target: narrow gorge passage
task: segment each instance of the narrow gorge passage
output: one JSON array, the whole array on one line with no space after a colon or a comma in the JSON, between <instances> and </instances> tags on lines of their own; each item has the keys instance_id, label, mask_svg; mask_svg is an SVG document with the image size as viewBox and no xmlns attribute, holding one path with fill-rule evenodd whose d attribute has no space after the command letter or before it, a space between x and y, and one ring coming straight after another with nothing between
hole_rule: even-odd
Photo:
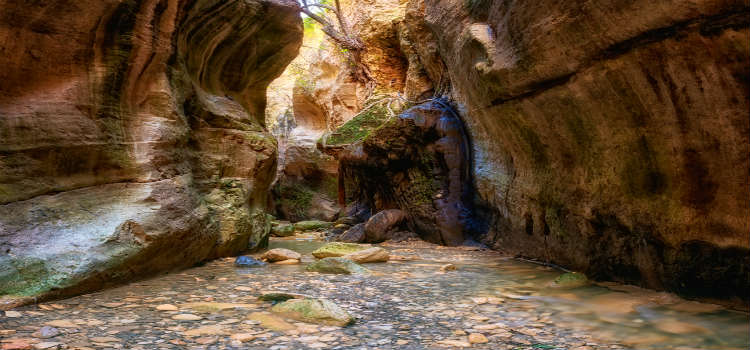
<instances>
[{"instance_id":1,"label":"narrow gorge passage","mask_svg":"<svg viewBox=\"0 0 750 350\"><path fill-rule=\"evenodd\" d=\"M206 349L270 349L741 350L750 348L750 6L746 0L649 1L467 0L0 0L0 147L0 350L49 349Z\"/></svg>"}]
</instances>

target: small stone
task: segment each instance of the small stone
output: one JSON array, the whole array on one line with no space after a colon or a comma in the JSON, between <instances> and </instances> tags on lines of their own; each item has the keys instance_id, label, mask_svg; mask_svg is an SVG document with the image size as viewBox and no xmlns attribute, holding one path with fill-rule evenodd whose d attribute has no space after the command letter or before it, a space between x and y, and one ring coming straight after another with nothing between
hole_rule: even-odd
<instances>
[{"instance_id":1,"label":"small stone","mask_svg":"<svg viewBox=\"0 0 750 350\"><path fill-rule=\"evenodd\" d=\"M123 341L119 338L113 337L93 337L88 339L90 340L97 343L106 343L119 342Z\"/></svg>"},{"instance_id":2,"label":"small stone","mask_svg":"<svg viewBox=\"0 0 750 350\"><path fill-rule=\"evenodd\" d=\"M57 328L49 326L43 326L43 327L39 329L40 330L31 335L38 338L44 338L42 339L51 338L57 336L61 333L60 332Z\"/></svg>"},{"instance_id":3,"label":"small stone","mask_svg":"<svg viewBox=\"0 0 750 350\"><path fill-rule=\"evenodd\" d=\"M235 259L234 265L238 267L262 267L266 265L266 263L253 258L249 256L240 256Z\"/></svg>"},{"instance_id":4,"label":"small stone","mask_svg":"<svg viewBox=\"0 0 750 350\"><path fill-rule=\"evenodd\" d=\"M250 341L256 338L256 336L252 334L248 333L236 333L238 334L234 334L229 337L233 340L240 342L245 342Z\"/></svg>"},{"instance_id":5,"label":"small stone","mask_svg":"<svg viewBox=\"0 0 750 350\"><path fill-rule=\"evenodd\" d=\"M279 262L274 262L275 265L293 265L300 264L301 261L297 259L286 259L288 260L277 261Z\"/></svg>"},{"instance_id":6,"label":"small stone","mask_svg":"<svg viewBox=\"0 0 750 350\"><path fill-rule=\"evenodd\" d=\"M25 350L32 349L32 343L27 339L9 339L7 343L6 340L2 340L6 343L2 343L2 350Z\"/></svg>"},{"instance_id":7,"label":"small stone","mask_svg":"<svg viewBox=\"0 0 750 350\"><path fill-rule=\"evenodd\" d=\"M225 334L225 330L223 326L219 325L209 325L194 329L188 330L182 333L186 336L191 336L212 335L221 335Z\"/></svg>"},{"instance_id":8,"label":"small stone","mask_svg":"<svg viewBox=\"0 0 750 350\"><path fill-rule=\"evenodd\" d=\"M195 342L202 345L209 345L214 343L219 339L215 337L203 337L195 339Z\"/></svg>"},{"instance_id":9,"label":"small stone","mask_svg":"<svg viewBox=\"0 0 750 350\"><path fill-rule=\"evenodd\" d=\"M156 306L156 310L163 311L177 311L178 309L175 305L169 304L163 304Z\"/></svg>"},{"instance_id":10,"label":"small stone","mask_svg":"<svg viewBox=\"0 0 750 350\"><path fill-rule=\"evenodd\" d=\"M452 271L457 270L457 267L453 264L449 264L451 263L447 264L446 264L440 267L440 271L444 272L448 271Z\"/></svg>"},{"instance_id":11,"label":"small stone","mask_svg":"<svg viewBox=\"0 0 750 350\"><path fill-rule=\"evenodd\" d=\"M79 326L78 325L68 320L54 320L52 321L46 322L45 325L54 327L63 328L76 328Z\"/></svg>"},{"instance_id":12,"label":"small stone","mask_svg":"<svg viewBox=\"0 0 750 350\"><path fill-rule=\"evenodd\" d=\"M22 317L22 313L17 311L5 311L5 316L11 318L15 318Z\"/></svg>"},{"instance_id":13,"label":"small stone","mask_svg":"<svg viewBox=\"0 0 750 350\"><path fill-rule=\"evenodd\" d=\"M195 321L203 319L201 318L203 317L192 314L178 314L171 317L175 320L186 321Z\"/></svg>"},{"instance_id":14,"label":"small stone","mask_svg":"<svg viewBox=\"0 0 750 350\"><path fill-rule=\"evenodd\" d=\"M408 340L400 339L396 341L396 344L399 345L405 345L409 343L409 341Z\"/></svg>"},{"instance_id":15,"label":"small stone","mask_svg":"<svg viewBox=\"0 0 750 350\"><path fill-rule=\"evenodd\" d=\"M468 339L469 343L474 344L480 344L489 342L489 341L483 334L479 333L473 333L469 334Z\"/></svg>"},{"instance_id":16,"label":"small stone","mask_svg":"<svg viewBox=\"0 0 750 350\"><path fill-rule=\"evenodd\" d=\"M297 252L288 249L282 248L276 248L268 251L261 255L260 259L270 262L278 262L286 260L297 260L301 259L301 255Z\"/></svg>"},{"instance_id":17,"label":"small stone","mask_svg":"<svg viewBox=\"0 0 750 350\"><path fill-rule=\"evenodd\" d=\"M10 330L0 329L0 336L6 336L11 335L16 333L16 330Z\"/></svg>"},{"instance_id":18,"label":"small stone","mask_svg":"<svg viewBox=\"0 0 750 350\"><path fill-rule=\"evenodd\" d=\"M471 345L469 342L461 340L442 340L437 342L437 344L442 346L449 347L470 347Z\"/></svg>"},{"instance_id":19,"label":"small stone","mask_svg":"<svg viewBox=\"0 0 750 350\"><path fill-rule=\"evenodd\" d=\"M40 343L34 344L34 349L59 349L63 344L64 343L56 342L42 342Z\"/></svg>"}]
</instances>

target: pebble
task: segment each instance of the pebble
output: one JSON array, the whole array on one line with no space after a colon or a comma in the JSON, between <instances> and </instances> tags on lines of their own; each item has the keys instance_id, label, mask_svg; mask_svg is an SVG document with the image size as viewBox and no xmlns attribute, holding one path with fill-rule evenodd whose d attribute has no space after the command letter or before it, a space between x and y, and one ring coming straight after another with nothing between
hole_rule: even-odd
<instances>
[{"instance_id":1,"label":"pebble","mask_svg":"<svg viewBox=\"0 0 750 350\"><path fill-rule=\"evenodd\" d=\"M479 333L473 333L469 334L468 339L469 343L476 344L488 343L490 341L483 334Z\"/></svg>"},{"instance_id":2,"label":"pebble","mask_svg":"<svg viewBox=\"0 0 750 350\"><path fill-rule=\"evenodd\" d=\"M171 318L175 320L186 321L195 321L203 319L202 317L197 315L191 314L178 314L171 317Z\"/></svg>"}]
</instances>

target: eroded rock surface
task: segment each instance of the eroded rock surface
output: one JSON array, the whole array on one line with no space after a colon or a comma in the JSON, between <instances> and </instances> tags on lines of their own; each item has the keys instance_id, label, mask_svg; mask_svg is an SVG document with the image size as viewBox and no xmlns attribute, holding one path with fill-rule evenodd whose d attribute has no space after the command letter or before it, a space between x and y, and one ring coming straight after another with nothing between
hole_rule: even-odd
<instances>
[{"instance_id":1,"label":"eroded rock surface","mask_svg":"<svg viewBox=\"0 0 750 350\"><path fill-rule=\"evenodd\" d=\"M0 245L1 251L0 294L49 297L78 293L163 270L188 266L207 258L235 253L264 245L270 226L264 210L276 162L276 143L264 127L265 88L295 55L301 42L301 20L289 0L217 1L160 0L154 1L3 2L0 20L0 94Z\"/></svg>"},{"instance_id":2,"label":"eroded rock surface","mask_svg":"<svg viewBox=\"0 0 750 350\"><path fill-rule=\"evenodd\" d=\"M596 279L612 279L702 296L739 297L748 294L749 239L750 142L748 120L750 30L747 26L750 11L747 2L734 0L598 2L568 1L410 1L406 19L416 49L427 74L434 81L451 81L452 97L458 101L473 144L472 172L478 193L476 199L489 223L478 236L486 243L503 250L550 261L579 270Z\"/></svg>"}]
</instances>

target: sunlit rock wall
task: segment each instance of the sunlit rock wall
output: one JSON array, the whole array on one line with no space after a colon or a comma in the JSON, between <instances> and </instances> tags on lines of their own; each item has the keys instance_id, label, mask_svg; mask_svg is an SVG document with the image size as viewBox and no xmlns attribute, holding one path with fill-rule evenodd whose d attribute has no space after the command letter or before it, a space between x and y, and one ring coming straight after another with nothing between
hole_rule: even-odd
<instances>
[{"instance_id":1,"label":"sunlit rock wall","mask_svg":"<svg viewBox=\"0 0 750 350\"><path fill-rule=\"evenodd\" d=\"M447 72L454 97L463 107L462 113L473 142L473 175L478 192L476 199L489 223L477 236L498 249L582 270L597 278L628 282L695 295L745 299L749 291L750 187L750 84L750 10L747 0L660 1L545 1L440 0L423 2L412 0L406 24L422 39L413 41L433 82Z\"/></svg>"},{"instance_id":2,"label":"sunlit rock wall","mask_svg":"<svg viewBox=\"0 0 750 350\"><path fill-rule=\"evenodd\" d=\"M301 19L288 0L31 1L4 0L0 4L0 185L0 293L8 305L32 296L56 296L86 291L159 271L187 266L207 258L240 252L263 244L269 228L264 210L276 160L276 143L264 128L265 88L296 55L301 41Z\"/></svg>"}]
</instances>

